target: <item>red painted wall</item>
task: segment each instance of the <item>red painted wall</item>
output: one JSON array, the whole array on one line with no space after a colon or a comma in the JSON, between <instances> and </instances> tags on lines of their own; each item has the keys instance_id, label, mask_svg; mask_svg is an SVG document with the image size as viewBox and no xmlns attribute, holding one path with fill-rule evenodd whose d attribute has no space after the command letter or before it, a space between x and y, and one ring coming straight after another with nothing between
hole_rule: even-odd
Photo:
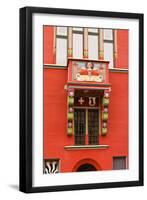
<instances>
[{"instance_id":1,"label":"red painted wall","mask_svg":"<svg viewBox=\"0 0 147 200\"><path fill-rule=\"evenodd\" d=\"M114 67L118 68L122 68L124 69L128 68L128 50L129 46L128 39L128 32L129 34L128 30L117 30L117 40L118 52L116 66Z\"/></svg>"},{"instance_id":2,"label":"red painted wall","mask_svg":"<svg viewBox=\"0 0 147 200\"><path fill-rule=\"evenodd\" d=\"M53 47L53 37L54 33L53 28L52 26L43 26L43 33L44 47L43 45L44 53L43 51L44 57L44 64L53 64L54 62Z\"/></svg>"},{"instance_id":3,"label":"red painted wall","mask_svg":"<svg viewBox=\"0 0 147 200\"><path fill-rule=\"evenodd\" d=\"M82 163L89 158L89 162L93 163L97 162L97 170L112 170L112 156L128 156L128 72L115 72L109 69L109 78L111 86L111 92L109 109L108 132L107 136L100 136L100 144L110 145L108 149L67 150L63 147L69 146L74 144L74 136L67 136L67 93L64 87L67 82L67 69L44 68L44 159L55 159L60 158L60 172L70 172L76 170L78 164ZM127 68L128 59L127 61L128 44L123 44L128 42L128 34L127 32L119 29L118 36L118 43L119 47L118 56L119 59L117 68ZM49 52L52 52L46 44L47 40L49 42L47 38L44 41L45 48L44 46L45 53L44 56L44 63L49 62L51 58ZM47 27L44 34L47 36L50 31Z\"/></svg>"},{"instance_id":4,"label":"red painted wall","mask_svg":"<svg viewBox=\"0 0 147 200\"><path fill-rule=\"evenodd\" d=\"M127 85L128 77L128 73L118 73L110 72L110 79L112 91L111 94L111 101L109 106L109 110L108 133L106 137L100 136L100 144L104 144L109 145L109 149L97 150L92 149L88 150L65 150L64 146L74 145L74 136L71 137L67 136L66 126L67 122L66 114L67 110L66 100L67 96L64 86L67 80L67 70L49 69L44 69L44 159L53 158L60 158L61 163L61 172L68 172L72 170L78 161L85 159L91 159L96 160L99 165L101 169L112 169L112 156L128 156L128 99L128 83ZM119 79L119 84L117 83Z\"/></svg>"}]
</instances>

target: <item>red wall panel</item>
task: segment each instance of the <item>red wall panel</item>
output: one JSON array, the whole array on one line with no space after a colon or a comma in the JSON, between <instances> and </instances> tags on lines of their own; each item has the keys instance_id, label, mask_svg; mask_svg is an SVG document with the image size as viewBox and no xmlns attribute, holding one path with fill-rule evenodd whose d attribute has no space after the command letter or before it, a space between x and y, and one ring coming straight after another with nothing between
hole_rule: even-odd
<instances>
[{"instance_id":1,"label":"red wall panel","mask_svg":"<svg viewBox=\"0 0 147 200\"><path fill-rule=\"evenodd\" d=\"M54 62L53 47L53 37L54 33L53 26L44 26L43 29L43 40L44 46L43 44L44 50L44 64L53 64Z\"/></svg>"},{"instance_id":2,"label":"red wall panel","mask_svg":"<svg viewBox=\"0 0 147 200\"><path fill-rule=\"evenodd\" d=\"M127 30L117 30L117 50L118 52L116 66L114 67L119 68L127 69L128 67L128 53L129 45L128 41L129 31Z\"/></svg>"},{"instance_id":3,"label":"red wall panel","mask_svg":"<svg viewBox=\"0 0 147 200\"><path fill-rule=\"evenodd\" d=\"M100 144L110 145L108 149L101 149L71 150L67 150L63 147L69 146L74 144L74 136L71 137L67 136L66 128L67 122L66 113L67 115L67 95L64 86L67 80L67 71L62 69L44 69L44 159L56 158L60 158L61 168L61 172L69 172L73 171L77 163L85 159L94 160L99 165L99 169L106 170L112 170L112 156L128 156L128 82L128 73L122 73L110 72L110 79L112 90L110 100L109 110L108 133L106 137L100 136Z\"/></svg>"}]
</instances>

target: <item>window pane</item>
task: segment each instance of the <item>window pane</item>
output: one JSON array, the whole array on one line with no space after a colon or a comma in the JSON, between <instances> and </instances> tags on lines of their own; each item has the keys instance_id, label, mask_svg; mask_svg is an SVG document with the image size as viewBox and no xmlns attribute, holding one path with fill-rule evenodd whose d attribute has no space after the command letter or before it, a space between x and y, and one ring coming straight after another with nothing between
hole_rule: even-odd
<instances>
[{"instance_id":1,"label":"window pane","mask_svg":"<svg viewBox=\"0 0 147 200\"><path fill-rule=\"evenodd\" d=\"M57 27L57 35L61 35L66 36L67 34L67 27Z\"/></svg>"},{"instance_id":2,"label":"window pane","mask_svg":"<svg viewBox=\"0 0 147 200\"><path fill-rule=\"evenodd\" d=\"M105 41L104 46L104 58L105 60L111 62L109 64L109 68L113 68L113 43L106 43Z\"/></svg>"},{"instance_id":3,"label":"window pane","mask_svg":"<svg viewBox=\"0 0 147 200\"><path fill-rule=\"evenodd\" d=\"M76 31L83 31L83 28L75 27L73 27L73 30Z\"/></svg>"},{"instance_id":4,"label":"window pane","mask_svg":"<svg viewBox=\"0 0 147 200\"><path fill-rule=\"evenodd\" d=\"M56 54L56 64L67 65L67 40L66 39L58 38L57 37L57 41Z\"/></svg>"},{"instance_id":5,"label":"window pane","mask_svg":"<svg viewBox=\"0 0 147 200\"><path fill-rule=\"evenodd\" d=\"M74 114L74 122L75 142L76 145L83 145L85 144L85 140L86 124L86 111L83 109L75 109Z\"/></svg>"},{"instance_id":6,"label":"window pane","mask_svg":"<svg viewBox=\"0 0 147 200\"><path fill-rule=\"evenodd\" d=\"M98 33L98 29L94 28L90 28L89 27L88 32L97 33Z\"/></svg>"},{"instance_id":7,"label":"window pane","mask_svg":"<svg viewBox=\"0 0 147 200\"><path fill-rule=\"evenodd\" d=\"M104 29L104 40L113 40L113 34L112 29Z\"/></svg>"},{"instance_id":8,"label":"window pane","mask_svg":"<svg viewBox=\"0 0 147 200\"><path fill-rule=\"evenodd\" d=\"M74 32L73 37L73 58L83 58L83 34L75 34Z\"/></svg>"},{"instance_id":9,"label":"window pane","mask_svg":"<svg viewBox=\"0 0 147 200\"><path fill-rule=\"evenodd\" d=\"M88 51L89 59L98 59L98 36L94 35L88 35Z\"/></svg>"},{"instance_id":10,"label":"window pane","mask_svg":"<svg viewBox=\"0 0 147 200\"><path fill-rule=\"evenodd\" d=\"M126 157L113 157L113 169L116 170L122 169L126 169Z\"/></svg>"},{"instance_id":11,"label":"window pane","mask_svg":"<svg viewBox=\"0 0 147 200\"><path fill-rule=\"evenodd\" d=\"M99 117L98 110L94 110L90 109L88 111L88 132L89 144L94 144L92 145L97 144L98 144L98 140L99 124Z\"/></svg>"}]
</instances>

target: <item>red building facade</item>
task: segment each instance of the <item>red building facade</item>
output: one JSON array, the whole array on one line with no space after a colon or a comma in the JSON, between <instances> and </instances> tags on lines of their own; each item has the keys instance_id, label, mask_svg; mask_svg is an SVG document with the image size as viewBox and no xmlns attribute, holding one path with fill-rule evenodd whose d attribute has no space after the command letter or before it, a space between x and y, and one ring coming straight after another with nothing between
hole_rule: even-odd
<instances>
[{"instance_id":1,"label":"red building facade","mask_svg":"<svg viewBox=\"0 0 147 200\"><path fill-rule=\"evenodd\" d=\"M43 26L44 44L44 123L44 173L49 173L87 171L125 169L129 168L128 156L128 30L117 30L94 28L60 27L47 26Z\"/></svg>"}]
</instances>

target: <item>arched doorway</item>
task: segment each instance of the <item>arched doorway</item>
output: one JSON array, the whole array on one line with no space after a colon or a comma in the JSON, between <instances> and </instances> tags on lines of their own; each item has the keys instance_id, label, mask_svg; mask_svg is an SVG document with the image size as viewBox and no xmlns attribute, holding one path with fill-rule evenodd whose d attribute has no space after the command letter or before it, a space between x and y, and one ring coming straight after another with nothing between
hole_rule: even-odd
<instances>
[{"instance_id":1,"label":"arched doorway","mask_svg":"<svg viewBox=\"0 0 147 200\"><path fill-rule=\"evenodd\" d=\"M72 171L75 172L80 172L93 171L97 171L101 170L101 166L94 160L90 158L87 158L80 160L74 165L76 166L74 166Z\"/></svg>"},{"instance_id":2,"label":"arched doorway","mask_svg":"<svg viewBox=\"0 0 147 200\"><path fill-rule=\"evenodd\" d=\"M76 171L79 172L92 171L96 171L98 170L94 167L96 166L91 165L93 164L86 163L84 164L81 165L81 167L80 165Z\"/></svg>"}]
</instances>

